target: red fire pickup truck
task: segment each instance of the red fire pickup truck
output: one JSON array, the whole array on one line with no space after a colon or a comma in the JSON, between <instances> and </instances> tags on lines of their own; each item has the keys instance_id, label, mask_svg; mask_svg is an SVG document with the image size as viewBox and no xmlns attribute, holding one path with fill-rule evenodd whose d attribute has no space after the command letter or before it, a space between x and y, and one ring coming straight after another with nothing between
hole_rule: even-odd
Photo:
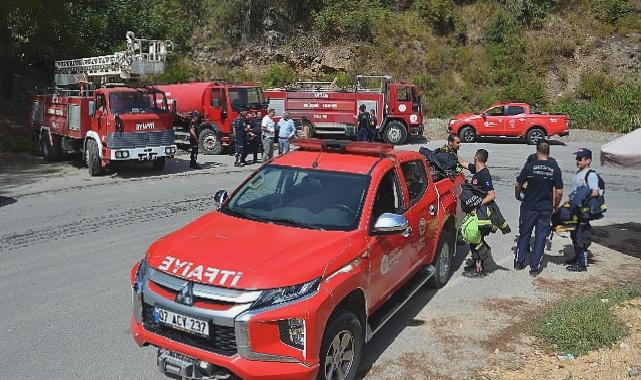
<instances>
[{"instance_id":1,"label":"red fire pickup truck","mask_svg":"<svg viewBox=\"0 0 641 380\"><path fill-rule=\"evenodd\" d=\"M394 150L393 145L316 139L301 139L296 142L300 150L275 158L252 174L228 197L224 189L215 194L218 209L152 244L145 257L131 269L133 308L131 331L136 344L158 347L157 363L162 373L175 377L191 379L355 379L364 345L425 282L436 288L444 286L449 279L456 241L457 199L463 179L462 175L433 182L427 161L418 152Z\"/></svg>"},{"instance_id":2,"label":"red fire pickup truck","mask_svg":"<svg viewBox=\"0 0 641 380\"><path fill-rule=\"evenodd\" d=\"M474 142L478 137L487 136L501 136L525 138L529 144L535 144L541 138L554 135L565 136L569 134L569 127L567 115L559 114L533 113L529 104L525 103L496 103L481 113L471 113L457 114L450 119L448 125L448 132L459 136L463 142L468 143Z\"/></svg>"}]
</instances>

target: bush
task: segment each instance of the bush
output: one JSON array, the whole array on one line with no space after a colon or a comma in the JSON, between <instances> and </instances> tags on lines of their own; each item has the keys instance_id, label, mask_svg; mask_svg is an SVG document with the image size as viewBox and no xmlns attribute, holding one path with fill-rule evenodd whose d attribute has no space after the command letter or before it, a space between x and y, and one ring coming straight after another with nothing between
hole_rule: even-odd
<instances>
[{"instance_id":1,"label":"bush","mask_svg":"<svg viewBox=\"0 0 641 380\"><path fill-rule=\"evenodd\" d=\"M429 24L436 34L444 35L448 34L454 30L457 18L455 12L453 0L420 0L415 3L415 8L419 16Z\"/></svg>"},{"instance_id":2,"label":"bush","mask_svg":"<svg viewBox=\"0 0 641 380\"><path fill-rule=\"evenodd\" d=\"M373 20L379 7L375 4L365 0L350 0L342 2L336 2L327 6L319 12L315 13L314 20L316 30L321 39L327 42L337 39L343 39L355 41L371 41L373 36Z\"/></svg>"},{"instance_id":3,"label":"bush","mask_svg":"<svg viewBox=\"0 0 641 380\"><path fill-rule=\"evenodd\" d=\"M515 19L524 24L537 28L541 27L546 14L548 6L546 0L503 0L504 5L508 9Z\"/></svg>"},{"instance_id":4,"label":"bush","mask_svg":"<svg viewBox=\"0 0 641 380\"><path fill-rule=\"evenodd\" d=\"M267 69L263 76L261 83L270 87L282 87L286 85L291 84L295 81L295 73L293 69L289 66L285 64L271 64Z\"/></svg>"},{"instance_id":5,"label":"bush","mask_svg":"<svg viewBox=\"0 0 641 380\"><path fill-rule=\"evenodd\" d=\"M597 18L602 21L610 23L614 23L621 18L632 11L633 9L628 0L593 0L592 2L594 11Z\"/></svg>"},{"instance_id":6,"label":"bush","mask_svg":"<svg viewBox=\"0 0 641 380\"><path fill-rule=\"evenodd\" d=\"M561 304L545 313L536 324L534 332L561 353L571 353L575 355L582 355L599 348L609 346L627 334L627 326L613 315L611 308L616 305L628 300L641 297L641 291L636 288L617 288L575 299L562 302Z\"/></svg>"}]
</instances>

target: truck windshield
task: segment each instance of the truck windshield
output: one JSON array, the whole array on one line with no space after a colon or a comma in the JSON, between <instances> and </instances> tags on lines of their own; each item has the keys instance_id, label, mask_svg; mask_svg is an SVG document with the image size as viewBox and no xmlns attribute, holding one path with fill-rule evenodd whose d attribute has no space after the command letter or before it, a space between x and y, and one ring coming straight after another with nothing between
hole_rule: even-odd
<instances>
[{"instance_id":1,"label":"truck windshield","mask_svg":"<svg viewBox=\"0 0 641 380\"><path fill-rule=\"evenodd\" d=\"M220 210L225 214L258 221L312 229L349 231L357 227L369 182L370 176L317 170L308 170L272 165L267 165L249 179Z\"/></svg>"},{"instance_id":2,"label":"truck windshield","mask_svg":"<svg viewBox=\"0 0 641 380\"><path fill-rule=\"evenodd\" d=\"M133 113L150 113L167 112L168 110L166 98L163 93L152 93L144 91L138 91L134 92L117 92L109 94L110 109L113 114Z\"/></svg>"},{"instance_id":3,"label":"truck windshield","mask_svg":"<svg viewBox=\"0 0 641 380\"><path fill-rule=\"evenodd\" d=\"M230 88L228 91L232 109L237 111L246 109L251 108L258 108L262 107L264 101L262 91L259 87L255 87L251 88Z\"/></svg>"}]
</instances>

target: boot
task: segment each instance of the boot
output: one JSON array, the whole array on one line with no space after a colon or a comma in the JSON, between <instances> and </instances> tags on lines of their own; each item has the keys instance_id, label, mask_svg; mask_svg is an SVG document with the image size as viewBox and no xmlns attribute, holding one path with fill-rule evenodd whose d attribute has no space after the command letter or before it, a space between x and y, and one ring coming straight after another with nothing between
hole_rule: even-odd
<instances>
[{"instance_id":1,"label":"boot","mask_svg":"<svg viewBox=\"0 0 641 380\"><path fill-rule=\"evenodd\" d=\"M574 264L567 267L566 268L567 271L572 272L586 272L587 270L588 269L584 266L578 264Z\"/></svg>"}]
</instances>

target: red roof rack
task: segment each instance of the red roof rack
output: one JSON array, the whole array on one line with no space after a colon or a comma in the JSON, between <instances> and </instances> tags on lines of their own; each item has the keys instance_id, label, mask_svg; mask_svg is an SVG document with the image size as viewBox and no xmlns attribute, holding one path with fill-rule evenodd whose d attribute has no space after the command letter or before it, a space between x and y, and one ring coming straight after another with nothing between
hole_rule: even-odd
<instances>
[{"instance_id":1,"label":"red roof rack","mask_svg":"<svg viewBox=\"0 0 641 380\"><path fill-rule=\"evenodd\" d=\"M321 151L337 153L361 154L366 155L384 155L394 150L394 146L390 144L363 142L358 142L339 140L311 138L305 138L303 139L296 139L291 143L299 148L299 150L312 151Z\"/></svg>"}]
</instances>

